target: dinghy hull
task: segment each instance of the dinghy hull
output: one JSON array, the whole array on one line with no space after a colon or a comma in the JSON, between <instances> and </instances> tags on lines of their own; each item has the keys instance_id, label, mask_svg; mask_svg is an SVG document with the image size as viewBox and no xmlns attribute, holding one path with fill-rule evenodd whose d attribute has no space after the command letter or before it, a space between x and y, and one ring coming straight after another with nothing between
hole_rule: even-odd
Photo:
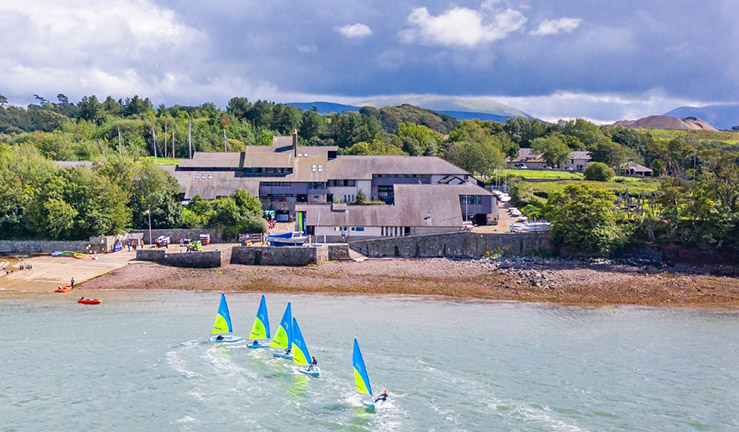
<instances>
[{"instance_id":1,"label":"dinghy hull","mask_svg":"<svg viewBox=\"0 0 739 432\"><path fill-rule=\"evenodd\" d=\"M308 376L315 377L319 377L320 375L320 371L317 367L313 367L313 368L309 370L308 368L300 368L299 371L300 372Z\"/></svg>"},{"instance_id":2,"label":"dinghy hull","mask_svg":"<svg viewBox=\"0 0 739 432\"><path fill-rule=\"evenodd\" d=\"M222 343L233 343L240 342L244 341L244 337L231 335L222 335L223 337L222 339L218 339L218 336L214 336L209 339L211 342Z\"/></svg>"}]
</instances>

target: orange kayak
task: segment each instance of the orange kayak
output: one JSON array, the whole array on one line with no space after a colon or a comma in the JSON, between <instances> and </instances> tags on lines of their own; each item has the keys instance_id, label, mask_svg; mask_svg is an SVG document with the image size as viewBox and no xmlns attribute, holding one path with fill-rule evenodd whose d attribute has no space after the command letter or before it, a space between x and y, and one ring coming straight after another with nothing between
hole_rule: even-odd
<instances>
[{"instance_id":1,"label":"orange kayak","mask_svg":"<svg viewBox=\"0 0 739 432\"><path fill-rule=\"evenodd\" d=\"M102 300L95 298L82 298L78 300L78 303L82 304L86 304L90 305L99 304L103 301Z\"/></svg>"},{"instance_id":2,"label":"orange kayak","mask_svg":"<svg viewBox=\"0 0 739 432\"><path fill-rule=\"evenodd\" d=\"M62 293L66 293L71 291L73 287L69 286L60 286L53 292Z\"/></svg>"}]
</instances>

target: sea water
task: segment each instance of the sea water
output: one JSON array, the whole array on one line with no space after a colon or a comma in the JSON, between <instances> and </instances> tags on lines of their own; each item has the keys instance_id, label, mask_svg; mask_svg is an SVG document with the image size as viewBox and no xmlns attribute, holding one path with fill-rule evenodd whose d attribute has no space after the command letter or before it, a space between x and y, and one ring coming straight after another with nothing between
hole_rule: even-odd
<instances>
[{"instance_id":1,"label":"sea water","mask_svg":"<svg viewBox=\"0 0 739 432\"><path fill-rule=\"evenodd\" d=\"M319 361L321 378L307 378L286 360L272 357L269 351L206 342L218 307L220 293L155 291L97 292L104 301L99 307L78 305L74 296L55 294L28 297L0 298L0 431L376 431L523 431L686 430L737 431L739 422L739 313L627 307L609 308L562 307L537 304L455 302L408 298L307 295L267 295L271 327L275 331L287 302L291 301L310 351ZM354 337L358 337L375 394L387 388L391 398L374 412L364 409L354 387L351 350ZM248 336L257 309L259 294L227 294L235 335Z\"/></svg>"}]
</instances>

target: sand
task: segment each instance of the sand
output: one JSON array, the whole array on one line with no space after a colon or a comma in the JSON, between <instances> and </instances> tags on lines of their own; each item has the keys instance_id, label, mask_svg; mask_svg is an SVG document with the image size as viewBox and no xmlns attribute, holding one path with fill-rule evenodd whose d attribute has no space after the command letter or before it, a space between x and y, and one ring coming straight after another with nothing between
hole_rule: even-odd
<instances>
[{"instance_id":1,"label":"sand","mask_svg":"<svg viewBox=\"0 0 739 432\"><path fill-rule=\"evenodd\" d=\"M591 306L618 305L663 306L739 310L739 278L661 270L657 271L636 267L556 261L526 265L522 268L502 268L491 260L409 259L370 259L360 262L328 263L321 266L296 268L231 265L217 269L185 269L166 267L151 263L133 263L80 285L80 290L135 289L176 289L183 290L349 294L393 294L416 295L439 298L528 301Z\"/></svg>"}]
</instances>

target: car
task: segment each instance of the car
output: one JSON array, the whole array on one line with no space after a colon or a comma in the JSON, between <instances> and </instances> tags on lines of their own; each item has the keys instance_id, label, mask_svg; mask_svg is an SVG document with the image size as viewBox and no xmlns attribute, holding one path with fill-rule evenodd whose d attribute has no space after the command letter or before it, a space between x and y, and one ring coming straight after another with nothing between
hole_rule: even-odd
<instances>
[{"instance_id":1,"label":"car","mask_svg":"<svg viewBox=\"0 0 739 432\"><path fill-rule=\"evenodd\" d=\"M470 230L474 229L475 225L470 221L463 221L463 223L462 225L464 230Z\"/></svg>"},{"instance_id":2,"label":"car","mask_svg":"<svg viewBox=\"0 0 739 432\"><path fill-rule=\"evenodd\" d=\"M525 169L529 168L523 163L519 163L521 164L518 164L518 169Z\"/></svg>"}]
</instances>

